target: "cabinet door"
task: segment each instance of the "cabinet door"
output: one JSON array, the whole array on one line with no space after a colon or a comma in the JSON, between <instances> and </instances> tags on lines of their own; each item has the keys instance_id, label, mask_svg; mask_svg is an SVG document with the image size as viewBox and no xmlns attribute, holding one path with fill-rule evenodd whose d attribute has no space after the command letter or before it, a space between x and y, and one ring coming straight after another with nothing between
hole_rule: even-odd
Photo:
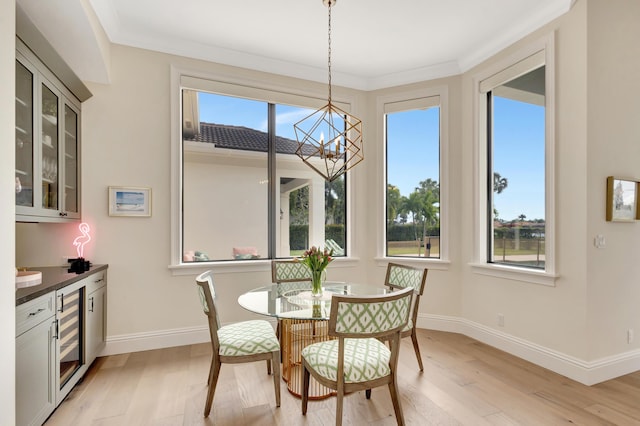
<instances>
[{"instance_id":1,"label":"cabinet door","mask_svg":"<svg viewBox=\"0 0 640 426\"><path fill-rule=\"evenodd\" d=\"M55 332L55 320L51 317L16 338L16 425L42 424L53 411L56 403L55 348L54 338Z\"/></svg>"},{"instance_id":2,"label":"cabinet door","mask_svg":"<svg viewBox=\"0 0 640 426\"><path fill-rule=\"evenodd\" d=\"M58 91L48 82L42 81L40 87L40 98L41 104L40 113L41 127L41 154L40 158L42 189L41 207L55 216L60 212L59 201L59 166L58 166L60 154L59 134L60 112L60 96Z\"/></svg>"},{"instance_id":3,"label":"cabinet door","mask_svg":"<svg viewBox=\"0 0 640 426\"><path fill-rule=\"evenodd\" d=\"M86 360L87 364L91 364L104 347L105 343L105 323L106 301L106 287L102 287L90 294L87 299L86 328Z\"/></svg>"},{"instance_id":4,"label":"cabinet door","mask_svg":"<svg viewBox=\"0 0 640 426\"><path fill-rule=\"evenodd\" d=\"M79 151L79 111L72 106L68 102L64 102L64 149L61 162L64 181L62 203L63 201L61 216L71 218L80 218L79 199L79 169L78 165Z\"/></svg>"},{"instance_id":5,"label":"cabinet door","mask_svg":"<svg viewBox=\"0 0 640 426\"><path fill-rule=\"evenodd\" d=\"M34 131L33 111L34 107L35 78L33 69L16 59L16 94L15 98L16 110L15 140L16 146L15 188L16 194L16 212L20 213L34 207L34 141L33 135Z\"/></svg>"}]
</instances>

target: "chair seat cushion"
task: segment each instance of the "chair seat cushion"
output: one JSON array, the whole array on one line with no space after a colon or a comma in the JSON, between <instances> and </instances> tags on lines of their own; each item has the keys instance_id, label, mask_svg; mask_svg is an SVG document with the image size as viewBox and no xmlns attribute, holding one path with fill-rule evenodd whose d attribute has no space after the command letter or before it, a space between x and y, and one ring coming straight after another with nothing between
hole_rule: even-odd
<instances>
[{"instance_id":1,"label":"chair seat cushion","mask_svg":"<svg viewBox=\"0 0 640 426\"><path fill-rule=\"evenodd\" d=\"M279 343L273 328L269 322L262 320L252 320L227 325L218 329L218 337L220 345L219 354L226 356L238 356L255 354L272 352L279 349Z\"/></svg>"},{"instance_id":2,"label":"chair seat cushion","mask_svg":"<svg viewBox=\"0 0 640 426\"><path fill-rule=\"evenodd\" d=\"M345 383L358 383L384 377L390 374L389 360L391 355L388 347L377 339L372 338L360 339L346 338L345 342L344 359L344 376ZM302 356L310 367L323 377L333 381L337 381L338 353L338 340L330 340L309 345L302 350Z\"/></svg>"}]
</instances>

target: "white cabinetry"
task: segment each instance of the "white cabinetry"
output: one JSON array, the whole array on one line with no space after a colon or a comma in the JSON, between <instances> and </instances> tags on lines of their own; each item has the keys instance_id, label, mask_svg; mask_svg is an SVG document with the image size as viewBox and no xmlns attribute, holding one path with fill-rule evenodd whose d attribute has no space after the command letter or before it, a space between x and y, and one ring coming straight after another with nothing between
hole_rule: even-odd
<instances>
[{"instance_id":1,"label":"white cabinetry","mask_svg":"<svg viewBox=\"0 0 640 426\"><path fill-rule=\"evenodd\" d=\"M53 293L49 293L17 307L16 312L16 422L17 426L26 425L41 425L54 410L56 405L55 344L56 323L55 322Z\"/></svg>"},{"instance_id":2,"label":"white cabinetry","mask_svg":"<svg viewBox=\"0 0 640 426\"><path fill-rule=\"evenodd\" d=\"M105 346L106 302L106 269L92 273L80 280L52 291L20 305L16 306L16 422L17 426L28 425L41 425L76 385Z\"/></svg>"},{"instance_id":3,"label":"white cabinetry","mask_svg":"<svg viewBox=\"0 0 640 426\"><path fill-rule=\"evenodd\" d=\"M85 313L86 311L86 344L85 351L87 364L91 364L103 349L105 345L106 332L105 328L106 314L106 270L89 278L91 282L86 285L87 299Z\"/></svg>"},{"instance_id":4,"label":"white cabinetry","mask_svg":"<svg viewBox=\"0 0 640 426\"><path fill-rule=\"evenodd\" d=\"M16 112L15 140L16 160L15 175L16 197L16 220L30 222L61 222L80 219L80 162L80 102L38 59L24 44L17 40L16 65L16 94L15 98Z\"/></svg>"}]
</instances>

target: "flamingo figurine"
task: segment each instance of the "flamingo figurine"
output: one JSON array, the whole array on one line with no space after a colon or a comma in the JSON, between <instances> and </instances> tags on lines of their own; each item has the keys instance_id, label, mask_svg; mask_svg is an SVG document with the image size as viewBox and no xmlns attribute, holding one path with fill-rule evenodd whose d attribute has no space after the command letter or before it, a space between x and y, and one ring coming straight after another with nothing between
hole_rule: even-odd
<instances>
[{"instance_id":1,"label":"flamingo figurine","mask_svg":"<svg viewBox=\"0 0 640 426\"><path fill-rule=\"evenodd\" d=\"M82 234L74 239L73 244L76 248L77 252L79 258L83 258L83 254L84 246L91 240L91 236L89 234L90 228L87 223L82 223L79 225L79 229Z\"/></svg>"}]
</instances>

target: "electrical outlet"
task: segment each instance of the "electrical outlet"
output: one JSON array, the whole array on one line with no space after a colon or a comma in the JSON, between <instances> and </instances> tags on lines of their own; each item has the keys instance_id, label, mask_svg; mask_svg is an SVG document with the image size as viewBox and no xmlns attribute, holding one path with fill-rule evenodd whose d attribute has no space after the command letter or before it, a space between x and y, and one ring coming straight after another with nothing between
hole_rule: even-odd
<instances>
[{"instance_id":1,"label":"electrical outlet","mask_svg":"<svg viewBox=\"0 0 640 426\"><path fill-rule=\"evenodd\" d=\"M504 315L500 313L497 316L497 322L498 326L503 327L504 327Z\"/></svg>"},{"instance_id":2,"label":"electrical outlet","mask_svg":"<svg viewBox=\"0 0 640 426\"><path fill-rule=\"evenodd\" d=\"M599 233L594 239L594 243L595 247L601 249L605 248L606 244L606 241L604 235L600 235Z\"/></svg>"},{"instance_id":3,"label":"electrical outlet","mask_svg":"<svg viewBox=\"0 0 640 426\"><path fill-rule=\"evenodd\" d=\"M628 344L629 344L633 343L634 339L634 330L632 329L628 329L627 334L627 340Z\"/></svg>"}]
</instances>

